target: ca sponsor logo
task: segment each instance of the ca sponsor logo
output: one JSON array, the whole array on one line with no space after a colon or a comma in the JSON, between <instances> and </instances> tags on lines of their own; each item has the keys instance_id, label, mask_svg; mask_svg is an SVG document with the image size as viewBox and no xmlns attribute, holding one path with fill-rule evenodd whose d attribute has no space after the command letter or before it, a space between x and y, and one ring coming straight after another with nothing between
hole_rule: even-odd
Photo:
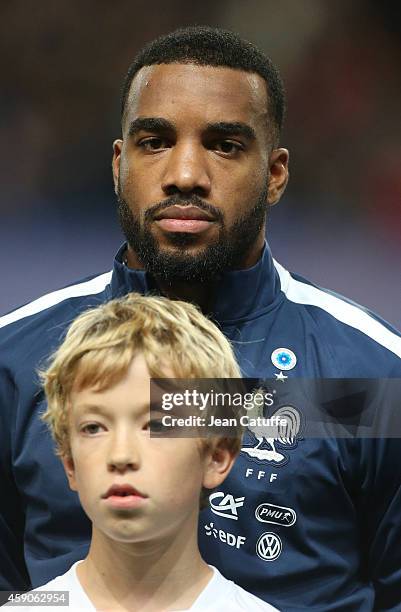
<instances>
[{"instance_id":1,"label":"ca sponsor logo","mask_svg":"<svg viewBox=\"0 0 401 612\"><path fill-rule=\"evenodd\" d=\"M234 547L238 549L245 543L246 537L233 534L217 528L215 527L213 522L211 522L207 525L204 525L206 536L209 536L219 540L229 546Z\"/></svg>"},{"instance_id":2,"label":"ca sponsor logo","mask_svg":"<svg viewBox=\"0 0 401 612\"><path fill-rule=\"evenodd\" d=\"M262 560L267 561L273 561L277 559L280 555L282 551L282 544L281 540L277 534L270 532L266 532L261 535L258 540L256 546L256 550L257 554Z\"/></svg>"},{"instance_id":3,"label":"ca sponsor logo","mask_svg":"<svg viewBox=\"0 0 401 612\"><path fill-rule=\"evenodd\" d=\"M258 521L288 527L294 525L297 519L296 512L292 509L288 507L284 507L268 503L262 503L255 509L255 516Z\"/></svg>"},{"instance_id":4,"label":"ca sponsor logo","mask_svg":"<svg viewBox=\"0 0 401 612\"><path fill-rule=\"evenodd\" d=\"M243 506L244 504L245 497L235 497L230 494L226 494L223 492L215 492L209 496L209 500L212 512L222 517L234 520L238 520L238 513L237 509Z\"/></svg>"}]
</instances>

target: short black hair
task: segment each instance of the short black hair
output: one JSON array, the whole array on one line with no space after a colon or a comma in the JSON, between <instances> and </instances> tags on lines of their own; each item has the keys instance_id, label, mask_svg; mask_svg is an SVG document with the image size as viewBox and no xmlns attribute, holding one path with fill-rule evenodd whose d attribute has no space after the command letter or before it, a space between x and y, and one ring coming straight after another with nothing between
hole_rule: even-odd
<instances>
[{"instance_id":1,"label":"short black hair","mask_svg":"<svg viewBox=\"0 0 401 612\"><path fill-rule=\"evenodd\" d=\"M243 39L237 34L227 30L205 26L191 26L173 31L152 41L140 50L129 68L123 84L121 104L121 114L123 118L130 88L133 78L142 67L158 64L181 63L192 63L204 66L218 66L231 68L259 74L266 81L268 94L268 111L274 127L274 140L277 145L282 127L285 114L285 93L283 83L279 72L271 60L252 43Z\"/></svg>"}]
</instances>

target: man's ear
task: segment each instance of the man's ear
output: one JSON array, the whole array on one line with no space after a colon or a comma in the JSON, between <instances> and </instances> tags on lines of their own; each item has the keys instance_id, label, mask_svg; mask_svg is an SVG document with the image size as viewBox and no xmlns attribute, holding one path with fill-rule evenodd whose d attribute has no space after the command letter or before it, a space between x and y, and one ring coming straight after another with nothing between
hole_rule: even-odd
<instances>
[{"instance_id":1,"label":"man's ear","mask_svg":"<svg viewBox=\"0 0 401 612\"><path fill-rule=\"evenodd\" d=\"M227 438L221 438L215 443L212 442L211 448L206 451L204 476L203 481L203 486L208 489L212 489L220 485L228 475L234 463L236 456L236 454L231 447L230 442Z\"/></svg>"},{"instance_id":2,"label":"man's ear","mask_svg":"<svg viewBox=\"0 0 401 612\"><path fill-rule=\"evenodd\" d=\"M287 149L279 148L280 149L275 149L271 152L269 160L269 172L270 170L268 189L268 195L267 199L270 206L276 204L280 199L286 187L289 176L288 168L289 158L289 153Z\"/></svg>"},{"instance_id":3,"label":"man's ear","mask_svg":"<svg viewBox=\"0 0 401 612\"><path fill-rule=\"evenodd\" d=\"M123 144L123 140L117 138L113 143L113 150L112 167L114 187L114 190L117 196L118 192L119 179L120 167L121 153Z\"/></svg>"},{"instance_id":4,"label":"man's ear","mask_svg":"<svg viewBox=\"0 0 401 612\"><path fill-rule=\"evenodd\" d=\"M65 456L61 458L63 465L68 481L71 490L76 491L77 491L77 488L75 476L75 468L73 460L71 456Z\"/></svg>"}]
</instances>

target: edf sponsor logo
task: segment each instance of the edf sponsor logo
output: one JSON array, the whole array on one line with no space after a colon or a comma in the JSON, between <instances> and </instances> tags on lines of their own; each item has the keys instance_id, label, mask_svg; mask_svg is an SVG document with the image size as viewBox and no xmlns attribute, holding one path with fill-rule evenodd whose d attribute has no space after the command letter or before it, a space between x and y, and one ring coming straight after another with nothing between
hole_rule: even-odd
<instances>
[{"instance_id":1,"label":"edf sponsor logo","mask_svg":"<svg viewBox=\"0 0 401 612\"><path fill-rule=\"evenodd\" d=\"M209 522L211 523L204 525L206 536L210 536L221 541L223 543L231 547L239 549L246 541L246 537L244 536L234 534L215 527L213 522Z\"/></svg>"}]
</instances>

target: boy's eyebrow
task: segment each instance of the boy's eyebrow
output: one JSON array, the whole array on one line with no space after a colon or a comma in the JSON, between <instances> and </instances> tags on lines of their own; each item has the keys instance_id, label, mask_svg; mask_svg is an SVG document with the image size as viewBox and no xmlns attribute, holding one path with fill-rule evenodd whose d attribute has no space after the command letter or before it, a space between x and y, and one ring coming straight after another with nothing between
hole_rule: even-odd
<instances>
[{"instance_id":1,"label":"boy's eyebrow","mask_svg":"<svg viewBox=\"0 0 401 612\"><path fill-rule=\"evenodd\" d=\"M242 122L215 122L207 124L207 131L210 132L216 133L223 136L230 136L239 135L244 137L250 140L256 140L256 134L253 128L247 124Z\"/></svg>"},{"instance_id":2,"label":"boy's eyebrow","mask_svg":"<svg viewBox=\"0 0 401 612\"><path fill-rule=\"evenodd\" d=\"M158 413L167 414L167 413L162 407L162 400L158 401L156 400L151 402L151 403L147 405L146 410L151 413Z\"/></svg>"},{"instance_id":3,"label":"boy's eyebrow","mask_svg":"<svg viewBox=\"0 0 401 612\"><path fill-rule=\"evenodd\" d=\"M128 133L130 136L134 135L140 131L159 132L164 131L174 131L175 129L173 124L169 121L163 118L159 117L138 117L130 123Z\"/></svg>"},{"instance_id":4,"label":"boy's eyebrow","mask_svg":"<svg viewBox=\"0 0 401 612\"><path fill-rule=\"evenodd\" d=\"M111 410L99 404L83 403L85 404L77 404L75 405L75 409L80 413L85 412L89 412L97 414L105 414L105 413L110 411Z\"/></svg>"},{"instance_id":5,"label":"boy's eyebrow","mask_svg":"<svg viewBox=\"0 0 401 612\"><path fill-rule=\"evenodd\" d=\"M115 409L95 403L76 404L75 407L76 411L80 414L88 412L95 414L105 415L106 416L115 414ZM161 411L160 403L150 404L146 402L139 407L136 407L135 410L137 412L137 416L141 416L152 411Z\"/></svg>"}]
</instances>

